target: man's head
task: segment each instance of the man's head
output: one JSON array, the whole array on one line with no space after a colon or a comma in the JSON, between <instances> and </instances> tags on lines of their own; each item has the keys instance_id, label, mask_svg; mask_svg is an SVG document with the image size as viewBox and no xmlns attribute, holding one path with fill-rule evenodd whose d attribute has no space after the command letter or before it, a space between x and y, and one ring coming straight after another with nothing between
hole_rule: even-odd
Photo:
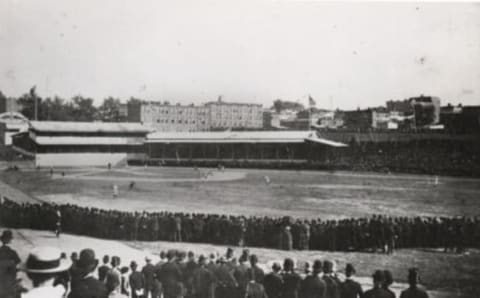
<instances>
[{"instance_id":1,"label":"man's head","mask_svg":"<svg viewBox=\"0 0 480 298\"><path fill-rule=\"evenodd\" d=\"M281 269L281 267L279 263L278 262L274 262L272 266L272 268L273 272L278 273Z\"/></svg>"},{"instance_id":2,"label":"man's head","mask_svg":"<svg viewBox=\"0 0 480 298\"><path fill-rule=\"evenodd\" d=\"M105 265L109 263L110 260L109 255L104 255L102 261L104 265L105 263Z\"/></svg>"},{"instance_id":3,"label":"man's head","mask_svg":"<svg viewBox=\"0 0 480 298\"><path fill-rule=\"evenodd\" d=\"M381 287L385 280L385 276L383 271L381 270L376 270L372 276L373 280L374 287Z\"/></svg>"},{"instance_id":4,"label":"man's head","mask_svg":"<svg viewBox=\"0 0 480 298\"><path fill-rule=\"evenodd\" d=\"M116 256L113 256L111 259L111 266L114 268L119 266L121 262L121 261L120 257Z\"/></svg>"},{"instance_id":5,"label":"man's head","mask_svg":"<svg viewBox=\"0 0 480 298\"><path fill-rule=\"evenodd\" d=\"M193 251L189 251L187 254L188 259L192 261L195 259L195 255Z\"/></svg>"},{"instance_id":6,"label":"man's head","mask_svg":"<svg viewBox=\"0 0 480 298\"><path fill-rule=\"evenodd\" d=\"M258 259L256 255L254 254L253 253L250 257L250 263L252 267L256 265L258 263Z\"/></svg>"},{"instance_id":7,"label":"man's head","mask_svg":"<svg viewBox=\"0 0 480 298\"><path fill-rule=\"evenodd\" d=\"M391 272L392 271L386 270L384 270L384 277L385 275L384 286L385 288L389 287L392 283L393 285L393 276Z\"/></svg>"},{"instance_id":8,"label":"man's head","mask_svg":"<svg viewBox=\"0 0 480 298\"><path fill-rule=\"evenodd\" d=\"M232 257L234 253L233 249L230 247L228 248L227 249L226 256L228 259Z\"/></svg>"},{"instance_id":9,"label":"man's head","mask_svg":"<svg viewBox=\"0 0 480 298\"><path fill-rule=\"evenodd\" d=\"M410 286L415 286L418 284L419 280L419 273L417 268L410 268L408 271L408 282Z\"/></svg>"},{"instance_id":10,"label":"man's head","mask_svg":"<svg viewBox=\"0 0 480 298\"><path fill-rule=\"evenodd\" d=\"M10 243L13 238L13 234L11 230L4 230L1 236L0 237L0 241L5 245Z\"/></svg>"},{"instance_id":11,"label":"man's head","mask_svg":"<svg viewBox=\"0 0 480 298\"><path fill-rule=\"evenodd\" d=\"M161 251L159 256L160 256L161 259L165 259L166 258L166 254L165 251Z\"/></svg>"},{"instance_id":12,"label":"man's head","mask_svg":"<svg viewBox=\"0 0 480 298\"><path fill-rule=\"evenodd\" d=\"M70 257L71 261L75 264L78 260L78 253L76 252L72 252Z\"/></svg>"},{"instance_id":13,"label":"man's head","mask_svg":"<svg viewBox=\"0 0 480 298\"><path fill-rule=\"evenodd\" d=\"M348 263L346 266L345 273L347 277L351 277L351 276L355 275L356 271L354 267L351 263Z\"/></svg>"},{"instance_id":14,"label":"man's head","mask_svg":"<svg viewBox=\"0 0 480 298\"><path fill-rule=\"evenodd\" d=\"M333 263L331 261L327 260L326 259L323 263L323 272L326 274L332 273L333 267Z\"/></svg>"},{"instance_id":15,"label":"man's head","mask_svg":"<svg viewBox=\"0 0 480 298\"><path fill-rule=\"evenodd\" d=\"M132 271L136 271L136 270L138 267L137 263L135 261L131 261L130 266L130 267Z\"/></svg>"},{"instance_id":16,"label":"man's head","mask_svg":"<svg viewBox=\"0 0 480 298\"><path fill-rule=\"evenodd\" d=\"M317 275L322 272L323 267L322 266L322 262L319 260L315 260L312 267L313 273L315 275Z\"/></svg>"},{"instance_id":17,"label":"man's head","mask_svg":"<svg viewBox=\"0 0 480 298\"><path fill-rule=\"evenodd\" d=\"M284 261L283 267L285 272L293 271L294 267L294 261L290 258L286 258Z\"/></svg>"},{"instance_id":18,"label":"man's head","mask_svg":"<svg viewBox=\"0 0 480 298\"><path fill-rule=\"evenodd\" d=\"M88 273L92 272L96 268L98 264L98 260L95 258L95 254L93 250L91 249L83 249L80 253L79 259L76 264L77 264L78 269L79 267L83 272Z\"/></svg>"}]
</instances>

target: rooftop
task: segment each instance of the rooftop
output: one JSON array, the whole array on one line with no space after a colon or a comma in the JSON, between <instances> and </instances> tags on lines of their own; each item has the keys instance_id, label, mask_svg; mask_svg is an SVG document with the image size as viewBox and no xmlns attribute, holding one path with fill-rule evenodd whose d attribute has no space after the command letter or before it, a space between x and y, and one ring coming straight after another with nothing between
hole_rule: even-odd
<instances>
[{"instance_id":1,"label":"rooftop","mask_svg":"<svg viewBox=\"0 0 480 298\"><path fill-rule=\"evenodd\" d=\"M321 138L313 131L244 131L240 132L225 131L221 132L156 132L148 134L146 143L302 143L308 141L325 144L330 146L339 147L347 146L345 144Z\"/></svg>"},{"instance_id":2,"label":"rooftop","mask_svg":"<svg viewBox=\"0 0 480 298\"><path fill-rule=\"evenodd\" d=\"M30 121L30 129L35 131L48 132L62 132L95 133L93 132L114 133L122 132L131 133L147 133L153 130L149 127L139 123L118 123L96 122L73 122L51 121Z\"/></svg>"}]
</instances>

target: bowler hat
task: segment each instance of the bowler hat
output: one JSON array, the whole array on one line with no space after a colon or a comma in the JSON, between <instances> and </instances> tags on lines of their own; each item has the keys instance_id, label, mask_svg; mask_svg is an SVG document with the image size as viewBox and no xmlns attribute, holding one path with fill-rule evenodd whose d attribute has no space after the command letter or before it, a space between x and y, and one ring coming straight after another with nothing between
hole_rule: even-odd
<instances>
[{"instance_id":1,"label":"bowler hat","mask_svg":"<svg viewBox=\"0 0 480 298\"><path fill-rule=\"evenodd\" d=\"M13 239L13 235L11 230L4 230L1 236L0 235L0 240L3 242L8 242L12 240Z\"/></svg>"},{"instance_id":2,"label":"bowler hat","mask_svg":"<svg viewBox=\"0 0 480 298\"><path fill-rule=\"evenodd\" d=\"M97 266L98 265L98 261L95 257L95 252L91 249L84 249L80 252L79 259L76 263L78 267L91 270Z\"/></svg>"}]
</instances>

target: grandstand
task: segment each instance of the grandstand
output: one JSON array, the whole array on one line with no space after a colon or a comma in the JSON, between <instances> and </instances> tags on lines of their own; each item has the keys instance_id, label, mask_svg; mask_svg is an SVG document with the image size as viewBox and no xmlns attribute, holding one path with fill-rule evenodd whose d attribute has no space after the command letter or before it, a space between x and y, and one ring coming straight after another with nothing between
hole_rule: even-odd
<instances>
[{"instance_id":1,"label":"grandstand","mask_svg":"<svg viewBox=\"0 0 480 298\"><path fill-rule=\"evenodd\" d=\"M150 129L138 123L65 122L41 121L30 121L28 131L19 133L12 137L13 149L22 154L33 158L36 166L104 166L108 164L114 165L127 161L127 156L138 159L142 158L144 151L143 142Z\"/></svg>"},{"instance_id":2,"label":"grandstand","mask_svg":"<svg viewBox=\"0 0 480 298\"><path fill-rule=\"evenodd\" d=\"M220 162L224 163L239 162L248 162L267 163L274 162L293 163L322 160L328 148L342 148L347 146L343 143L329 140L318 136L316 132L308 131L248 131L238 132L226 131L224 132L169 133L160 132L149 134L146 141L147 154L152 161L173 162L189 161L200 162Z\"/></svg>"}]
</instances>

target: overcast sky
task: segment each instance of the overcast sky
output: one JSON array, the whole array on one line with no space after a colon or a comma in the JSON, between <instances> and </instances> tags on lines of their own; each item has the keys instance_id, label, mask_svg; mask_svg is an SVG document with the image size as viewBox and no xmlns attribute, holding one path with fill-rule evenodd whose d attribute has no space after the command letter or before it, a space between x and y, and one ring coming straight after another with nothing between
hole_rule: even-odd
<instances>
[{"instance_id":1,"label":"overcast sky","mask_svg":"<svg viewBox=\"0 0 480 298\"><path fill-rule=\"evenodd\" d=\"M275 98L307 102L306 95L310 93L320 107L345 109L380 105L390 99L401 99L421 94L439 96L443 103L480 104L480 4L462 3L447 4L423 3L332 3L313 1L236 1L84 0L1 0L0 5L0 91L9 96L20 96L35 84L42 97L57 95L67 98L77 94L92 97L98 102L108 95L125 99L134 96L149 100L168 100L172 102L197 103L215 99L221 94L226 101L257 102L269 107Z\"/></svg>"}]
</instances>

